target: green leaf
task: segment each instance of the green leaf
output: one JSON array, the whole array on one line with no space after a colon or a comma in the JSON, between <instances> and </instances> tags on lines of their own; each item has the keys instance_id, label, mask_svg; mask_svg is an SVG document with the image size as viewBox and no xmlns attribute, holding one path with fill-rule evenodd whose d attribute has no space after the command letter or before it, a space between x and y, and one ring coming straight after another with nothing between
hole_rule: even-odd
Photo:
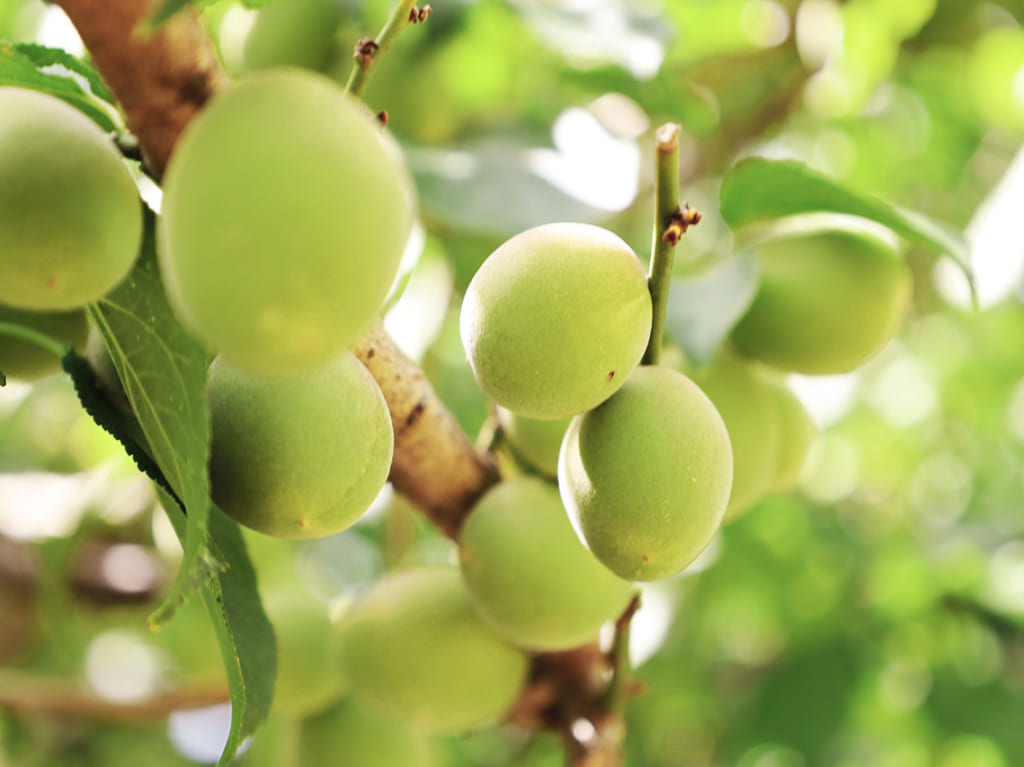
<instances>
[{"instance_id":1,"label":"green leaf","mask_svg":"<svg viewBox=\"0 0 1024 767\"><path fill-rule=\"evenodd\" d=\"M150 29L156 28L168 20L189 5L194 5L198 10L213 3L216 0L166 0L149 19L147 24Z\"/></svg>"},{"instance_id":2,"label":"green leaf","mask_svg":"<svg viewBox=\"0 0 1024 767\"><path fill-rule=\"evenodd\" d=\"M88 66L61 50L30 44L13 44L0 41L0 86L14 86L28 88L56 96L81 111L92 119L105 131L114 131L121 127L120 115L112 105L112 97L95 73ZM76 76L84 79L90 87L85 89Z\"/></svg>"},{"instance_id":3,"label":"green leaf","mask_svg":"<svg viewBox=\"0 0 1024 767\"><path fill-rule=\"evenodd\" d=\"M230 764L241 742L258 728L269 712L276 675L276 645L272 627L262 607L257 588L256 576L238 526L209 502L207 508L211 544L226 566L216 571L201 585L203 602L211 618L222 653L232 706L231 730L219 764ZM163 506L180 540L185 544L189 535L191 514L186 519L181 503L154 460L145 436L137 420L118 410L99 393L93 371L86 359L69 350L63 359L64 368L70 374L84 408L97 423L121 442L138 467L154 481Z\"/></svg>"},{"instance_id":4,"label":"green leaf","mask_svg":"<svg viewBox=\"0 0 1024 767\"><path fill-rule=\"evenodd\" d=\"M60 66L85 78L93 95L97 96L112 105L117 105L113 94L107 87L95 70L84 62L61 49L48 47L32 43L20 43L13 46L14 50L23 55L30 60L40 69L56 65Z\"/></svg>"},{"instance_id":5,"label":"green leaf","mask_svg":"<svg viewBox=\"0 0 1024 767\"><path fill-rule=\"evenodd\" d=\"M740 161L725 176L721 189L721 215L734 230L750 224L791 215L814 212L831 212L857 216L878 222L935 254L950 256L963 271L974 296L975 288L969 265L969 248L960 234L918 213L897 207L871 195L855 191L799 162L753 157Z\"/></svg>"},{"instance_id":6,"label":"green leaf","mask_svg":"<svg viewBox=\"0 0 1024 767\"><path fill-rule=\"evenodd\" d=\"M155 251L155 216L146 209L145 234L140 258L131 274L113 292L89 308L90 316L103 338L156 463L187 511L188 531L184 544L184 557L175 582L166 598L149 619L154 628L172 618L174 611L223 566L207 545L209 491L208 462L210 431L205 399L207 354L178 323L168 306L157 266Z\"/></svg>"},{"instance_id":7,"label":"green leaf","mask_svg":"<svg viewBox=\"0 0 1024 767\"><path fill-rule=\"evenodd\" d=\"M705 272L696 275L678 276L672 279L666 316L666 329L682 350L689 361L698 366L708 363L739 319L743 316L756 294L759 276L757 261L753 254L741 251L717 263Z\"/></svg>"}]
</instances>

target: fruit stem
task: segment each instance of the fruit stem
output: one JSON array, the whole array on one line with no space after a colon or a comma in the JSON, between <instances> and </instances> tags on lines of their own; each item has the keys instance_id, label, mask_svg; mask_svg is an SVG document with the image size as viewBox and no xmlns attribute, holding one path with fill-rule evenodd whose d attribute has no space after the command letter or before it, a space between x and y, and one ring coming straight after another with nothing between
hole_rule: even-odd
<instances>
[{"instance_id":1,"label":"fruit stem","mask_svg":"<svg viewBox=\"0 0 1024 767\"><path fill-rule=\"evenodd\" d=\"M620 617L616 620L614 638L609 654L612 676L604 697L606 710L621 712L627 698L630 697L631 667L629 655L630 631L632 619L640 607L641 597L636 593Z\"/></svg>"},{"instance_id":2,"label":"fruit stem","mask_svg":"<svg viewBox=\"0 0 1024 767\"><path fill-rule=\"evenodd\" d=\"M648 284L653 306L651 335L641 364L655 365L659 363L675 249L679 240L688 227L699 222L701 215L684 203L680 208L679 193L679 124L667 123L656 131L656 163L655 214Z\"/></svg>"},{"instance_id":3,"label":"fruit stem","mask_svg":"<svg viewBox=\"0 0 1024 767\"><path fill-rule=\"evenodd\" d=\"M60 342L41 332L12 323L0 322L0 335L6 335L32 343L54 353L58 357L63 357L66 352L65 346Z\"/></svg>"},{"instance_id":4,"label":"fruit stem","mask_svg":"<svg viewBox=\"0 0 1024 767\"><path fill-rule=\"evenodd\" d=\"M365 38L357 43L354 54L355 64L345 87L345 91L358 98L362 98L377 61L390 46L405 27L414 22L413 18L420 19L414 10L416 0L399 0L394 6L388 19L377 37L373 39Z\"/></svg>"}]
</instances>

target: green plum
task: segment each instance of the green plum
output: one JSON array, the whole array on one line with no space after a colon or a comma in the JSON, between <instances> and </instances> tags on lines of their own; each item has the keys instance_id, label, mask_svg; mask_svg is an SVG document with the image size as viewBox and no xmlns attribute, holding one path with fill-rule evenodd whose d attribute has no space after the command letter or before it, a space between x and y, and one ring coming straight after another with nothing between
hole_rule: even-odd
<instances>
[{"instance_id":1,"label":"green plum","mask_svg":"<svg viewBox=\"0 0 1024 767\"><path fill-rule=\"evenodd\" d=\"M535 419L519 415L499 406L497 412L500 425L509 442L516 452L520 456L535 469L551 477L556 477L558 456L562 440L572 417L551 420Z\"/></svg>"},{"instance_id":2,"label":"green plum","mask_svg":"<svg viewBox=\"0 0 1024 767\"><path fill-rule=\"evenodd\" d=\"M424 735L383 714L352 699L346 699L323 713L303 721L300 727L298 764L312 767L316 765L337 765L341 767L429 767L435 763L429 742Z\"/></svg>"},{"instance_id":3,"label":"green plum","mask_svg":"<svg viewBox=\"0 0 1024 767\"><path fill-rule=\"evenodd\" d=\"M342 694L342 681L332 663L330 654L332 626L327 605L319 601L305 588L294 586L271 589L263 599L263 605L273 625L277 642L277 674L274 691L273 706L275 710L289 716L300 717L313 714L324 709Z\"/></svg>"},{"instance_id":4,"label":"green plum","mask_svg":"<svg viewBox=\"0 0 1024 767\"><path fill-rule=\"evenodd\" d=\"M695 383L676 370L644 365L633 372L622 388L601 406L574 419L564 439L559 460L559 487L564 504L592 552L604 565L625 579L652 580L679 573L706 548L723 520L732 485L733 461L728 431L714 405Z\"/></svg>"},{"instance_id":5,"label":"green plum","mask_svg":"<svg viewBox=\"0 0 1024 767\"><path fill-rule=\"evenodd\" d=\"M895 335L908 308L912 291L911 273L903 258L893 247L867 229L846 224L840 229L837 221L812 219L810 223L795 222L755 246L762 274L761 283L753 303L732 332L732 342L740 353L778 368L806 374L837 374L855 369L880 350Z\"/></svg>"},{"instance_id":6,"label":"green plum","mask_svg":"<svg viewBox=\"0 0 1024 767\"><path fill-rule=\"evenodd\" d=\"M81 352L85 347L89 327L86 313L81 310L66 312L37 312L23 311L6 306L0 305L0 323L11 323L42 333L57 341L70 344ZM12 379L30 381L61 371L61 361L53 352L33 342L0 332L0 372Z\"/></svg>"},{"instance_id":7,"label":"green plum","mask_svg":"<svg viewBox=\"0 0 1024 767\"><path fill-rule=\"evenodd\" d=\"M636 588L607 570L579 541L562 505L556 488L541 479L523 477L498 484L477 503L461 530L459 540L461 569L467 586L483 616L508 640L532 650L564 650L595 639L601 626L624 612Z\"/></svg>"},{"instance_id":8,"label":"green plum","mask_svg":"<svg viewBox=\"0 0 1024 767\"><path fill-rule=\"evenodd\" d=\"M510 238L487 258L468 286L460 313L460 335L479 388L499 404L517 414L540 419L563 418L587 411L614 394L641 359L649 339L652 313L651 301L642 265L628 245L609 231L586 224L560 223L535 227Z\"/></svg>"},{"instance_id":9,"label":"green plum","mask_svg":"<svg viewBox=\"0 0 1024 767\"><path fill-rule=\"evenodd\" d=\"M528 664L524 653L505 642L479 617L457 567L438 566L407 569L391 573L377 582L341 616L336 634L337 656L345 679L353 696L425 732L458 732L500 717L514 702L525 680Z\"/></svg>"},{"instance_id":10,"label":"green plum","mask_svg":"<svg viewBox=\"0 0 1024 767\"><path fill-rule=\"evenodd\" d=\"M134 180L109 137L85 115L55 96L16 87L0 87L0 274L0 302L16 308L40 311L76 310L103 297L127 275L139 254L142 232L142 210Z\"/></svg>"},{"instance_id":11,"label":"green plum","mask_svg":"<svg viewBox=\"0 0 1024 767\"><path fill-rule=\"evenodd\" d=\"M244 61L246 68L253 70L284 66L293 66L322 71L330 64L339 47L335 34L342 18L341 6L337 0L278 0L260 9L244 44Z\"/></svg>"},{"instance_id":12,"label":"green plum","mask_svg":"<svg viewBox=\"0 0 1024 767\"><path fill-rule=\"evenodd\" d=\"M132 409L112 358L99 331L94 327L90 327L86 344L86 356L96 377L96 385L105 395L108 401L124 413L132 413Z\"/></svg>"},{"instance_id":13,"label":"green plum","mask_svg":"<svg viewBox=\"0 0 1024 767\"><path fill-rule=\"evenodd\" d=\"M210 469L213 500L229 515L242 524L264 533L287 538L316 538L334 534L352 525L375 499L387 479L393 451L393 432L387 405L373 377L350 352L345 353L305 374L283 377L265 377L252 374L219 357L211 364L207 386L212 435Z\"/></svg>"},{"instance_id":14,"label":"green plum","mask_svg":"<svg viewBox=\"0 0 1024 767\"><path fill-rule=\"evenodd\" d=\"M171 158L164 182L163 213L158 233L158 258L171 304L186 327L208 346L236 364L256 373L281 374L311 369L351 345L374 321L395 277L413 222L412 184L399 155L368 111L329 79L305 70L265 70L218 94L189 125Z\"/></svg>"},{"instance_id":15,"label":"green plum","mask_svg":"<svg viewBox=\"0 0 1024 767\"><path fill-rule=\"evenodd\" d=\"M774 386L780 420L781 436L772 486L773 491L786 492L796 486L809 450L818 432L815 424L800 401L788 387L780 382Z\"/></svg>"},{"instance_id":16,"label":"green plum","mask_svg":"<svg viewBox=\"0 0 1024 767\"><path fill-rule=\"evenodd\" d=\"M774 483L783 436L776 386L749 363L723 351L709 367L697 374L694 380L708 396L721 416L727 428L733 455L733 481L725 521L730 521L741 515L771 490Z\"/></svg>"}]
</instances>

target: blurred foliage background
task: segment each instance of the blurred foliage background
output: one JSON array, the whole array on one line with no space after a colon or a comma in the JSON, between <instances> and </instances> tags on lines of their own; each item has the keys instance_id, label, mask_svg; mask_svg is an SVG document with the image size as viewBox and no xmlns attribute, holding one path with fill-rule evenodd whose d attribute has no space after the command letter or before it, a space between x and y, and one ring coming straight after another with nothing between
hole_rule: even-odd
<instances>
[{"instance_id":1,"label":"blurred foliage background","mask_svg":"<svg viewBox=\"0 0 1024 767\"><path fill-rule=\"evenodd\" d=\"M1024 192L1024 1L1006 0L436 0L429 23L407 30L383 60L365 97L373 111L384 109L413 169L420 195L424 242L404 295L386 319L388 328L423 367L464 428L474 436L488 419L488 404L472 379L457 335L459 297L480 262L507 237L537 223L565 220L596 222L617 232L643 256L649 251L654 128L668 119L682 123L682 195L706 217L682 242L676 268L681 281L710 267L733 250L732 236L717 214L719 177L737 158L750 154L798 158L854 187L938 218L968 232L983 306L971 312L953 271L913 251L915 304L901 334L881 355L853 375L791 381L822 429L795 495L769 498L725 530L686 575L647 588L632 647L647 692L628 706L630 766L847 767L1010 767L1024 762L1024 309L1020 304L1024 241L1018 224ZM118 447L84 416L66 378L56 375L30 384L9 381L0 396L0 765L183 765L215 761L226 724L224 706L188 714L112 722L96 699L125 704L180 693L215 699L223 683L215 643L201 608L189 606L161 634L148 633L144 620L173 573L179 551L150 489ZM259 9L217 0L202 9L229 73L284 63L315 68L345 81L355 41L379 30L389 8L386 0L275 0ZM264 589L334 604L401 559L446 559L452 552L403 502L385 493L365 522L333 539L299 544L248 536ZM438 763L450 765L557 765L561 759L556 741L492 729L434 744ZM0 0L0 37L83 51L59 11L35 0ZM278 764L293 719L280 710L238 763Z\"/></svg>"}]
</instances>

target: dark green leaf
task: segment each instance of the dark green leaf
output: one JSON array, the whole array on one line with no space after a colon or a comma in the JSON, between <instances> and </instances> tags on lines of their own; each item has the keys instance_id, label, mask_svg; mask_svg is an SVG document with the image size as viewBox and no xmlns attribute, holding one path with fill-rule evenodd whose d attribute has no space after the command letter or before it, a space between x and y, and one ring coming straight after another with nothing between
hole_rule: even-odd
<instances>
[{"instance_id":1,"label":"dark green leaf","mask_svg":"<svg viewBox=\"0 0 1024 767\"><path fill-rule=\"evenodd\" d=\"M705 272L697 275L677 276L672 279L666 316L666 330L679 345L689 361L699 366L709 362L734 325L742 316L755 296L758 284L757 259L750 253L740 252L720 262Z\"/></svg>"},{"instance_id":2,"label":"dark green leaf","mask_svg":"<svg viewBox=\"0 0 1024 767\"><path fill-rule=\"evenodd\" d=\"M960 266L974 291L973 278L970 271L968 246L960 234L920 214L894 206L876 197L849 189L836 180L817 172L800 162L753 157L740 161L725 175L721 190L721 215L734 230L750 224L798 214L816 212L831 212L857 216L878 222L937 255L948 255Z\"/></svg>"},{"instance_id":3,"label":"dark green leaf","mask_svg":"<svg viewBox=\"0 0 1024 767\"><path fill-rule=\"evenodd\" d=\"M0 41L0 86L14 86L28 88L58 97L87 115L106 131L113 131L118 127L116 110L102 100L109 98L109 92L100 84L101 91L90 92L75 79L75 74L84 78L91 84L96 76L88 67L62 51L31 45L15 45Z\"/></svg>"},{"instance_id":4,"label":"dark green leaf","mask_svg":"<svg viewBox=\"0 0 1024 767\"><path fill-rule=\"evenodd\" d=\"M271 704L276 673L276 642L272 626L263 609L257 588L256 576L238 526L211 503L209 510L209 534L228 566L215 575L203 588L203 601L211 617L222 652L232 704L232 720L230 734L217 767L223 767L231 763L241 742L256 730L266 718ZM180 539L186 540L188 523L173 499L161 490L161 500Z\"/></svg>"},{"instance_id":5,"label":"dark green leaf","mask_svg":"<svg viewBox=\"0 0 1024 767\"><path fill-rule=\"evenodd\" d=\"M208 580L220 565L206 544L209 491L208 469L209 421L205 403L206 353L179 325L168 306L156 262L154 233L156 217L147 210L145 235L139 262L126 280L100 302L90 307L90 315L102 336L154 458L171 487L184 504L188 517L188 532L184 545L184 558L173 588L150 619L156 627L172 617L175 609Z\"/></svg>"}]
</instances>

